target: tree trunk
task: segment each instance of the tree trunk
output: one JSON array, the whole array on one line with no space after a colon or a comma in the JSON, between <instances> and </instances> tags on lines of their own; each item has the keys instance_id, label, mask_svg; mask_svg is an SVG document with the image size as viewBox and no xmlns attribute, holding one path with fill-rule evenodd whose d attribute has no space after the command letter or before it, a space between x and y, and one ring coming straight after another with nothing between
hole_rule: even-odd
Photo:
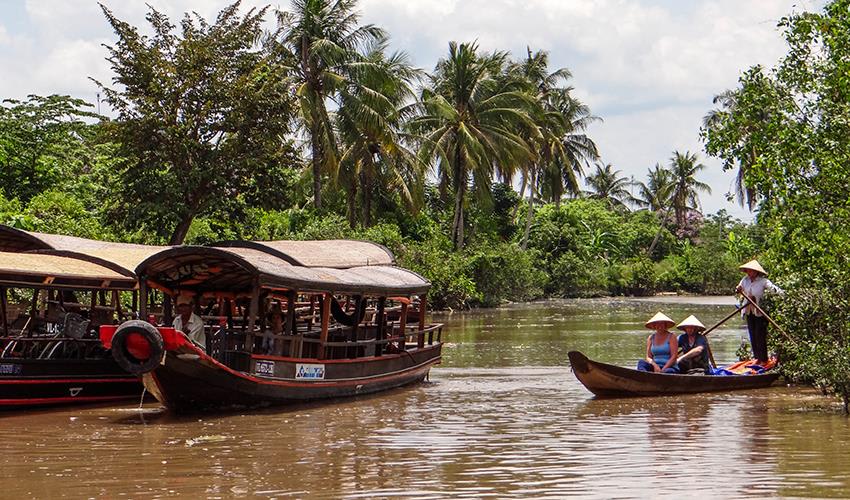
<instances>
[{"instance_id":1,"label":"tree trunk","mask_svg":"<svg viewBox=\"0 0 850 500\"><path fill-rule=\"evenodd\" d=\"M314 199L314 206L317 210L321 208L321 171L322 149L319 142L320 140L318 136L317 126L313 125L311 132L312 136L311 140L312 152L312 157L311 161L312 165Z\"/></svg>"},{"instance_id":2,"label":"tree trunk","mask_svg":"<svg viewBox=\"0 0 850 500\"><path fill-rule=\"evenodd\" d=\"M528 204L528 209L525 229L521 246L524 251L526 249L533 217L534 194L536 182L536 169L532 169L529 189Z\"/></svg>"},{"instance_id":3,"label":"tree trunk","mask_svg":"<svg viewBox=\"0 0 850 500\"><path fill-rule=\"evenodd\" d=\"M362 223L364 228L371 227L371 214L372 186L369 177L365 170L366 165L364 165L364 169L361 170L360 174L362 205Z\"/></svg>"},{"instance_id":4,"label":"tree trunk","mask_svg":"<svg viewBox=\"0 0 850 500\"><path fill-rule=\"evenodd\" d=\"M462 250L464 243L464 225L463 202L465 193L466 183L464 182L459 182L456 188L455 201L455 212L453 222L453 238L455 250Z\"/></svg>"},{"instance_id":5,"label":"tree trunk","mask_svg":"<svg viewBox=\"0 0 850 500\"><path fill-rule=\"evenodd\" d=\"M669 214L669 209L663 213L660 223L660 227L653 240L648 250L647 255L650 258L658 242L666 224L667 219Z\"/></svg>"},{"instance_id":6,"label":"tree trunk","mask_svg":"<svg viewBox=\"0 0 850 500\"><path fill-rule=\"evenodd\" d=\"M169 245L173 246L182 245L188 233L188 231L195 216L194 213L191 212L182 218L173 232L169 240Z\"/></svg>"},{"instance_id":7,"label":"tree trunk","mask_svg":"<svg viewBox=\"0 0 850 500\"><path fill-rule=\"evenodd\" d=\"M521 174L522 180L521 187L519 191L519 196L521 200L523 195L526 188L527 180L527 176L525 170ZM519 202L514 208L512 215L512 221L515 221L518 214L519 209L520 205Z\"/></svg>"},{"instance_id":8,"label":"tree trunk","mask_svg":"<svg viewBox=\"0 0 850 500\"><path fill-rule=\"evenodd\" d=\"M355 229L357 223L356 208L357 183L355 179L346 189L347 199L347 216L349 224L351 229Z\"/></svg>"}]
</instances>

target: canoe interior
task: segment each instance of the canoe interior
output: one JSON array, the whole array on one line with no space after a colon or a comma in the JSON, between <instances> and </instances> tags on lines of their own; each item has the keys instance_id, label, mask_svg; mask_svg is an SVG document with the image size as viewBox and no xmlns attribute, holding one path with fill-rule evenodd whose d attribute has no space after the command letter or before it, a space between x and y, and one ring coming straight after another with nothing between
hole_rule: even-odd
<instances>
[{"instance_id":1,"label":"canoe interior","mask_svg":"<svg viewBox=\"0 0 850 500\"><path fill-rule=\"evenodd\" d=\"M755 375L725 376L663 374L640 371L594 361L577 351L573 351L568 354L573 372L579 381L592 393L601 397L622 397L651 396L755 389L771 386L778 378L780 373L770 373Z\"/></svg>"}]
</instances>

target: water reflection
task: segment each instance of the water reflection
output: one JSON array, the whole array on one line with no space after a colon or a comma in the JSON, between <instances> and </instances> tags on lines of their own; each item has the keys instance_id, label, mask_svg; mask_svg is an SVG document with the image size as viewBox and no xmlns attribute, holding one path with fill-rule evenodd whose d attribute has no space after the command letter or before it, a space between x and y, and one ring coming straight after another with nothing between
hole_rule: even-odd
<instances>
[{"instance_id":1,"label":"water reflection","mask_svg":"<svg viewBox=\"0 0 850 500\"><path fill-rule=\"evenodd\" d=\"M466 497L599 497L674 496L773 497L850 496L846 451L850 441L847 419L836 413L807 411L810 406L825 401L812 391L783 387L742 393L650 398L596 400L571 376L565 352L576 348L604 361L631 366L647 333L640 325L659 304L572 301L516 306L498 310L446 316L448 340L443 366L434 370L429 383L370 397L252 412L180 418L155 406L104 407L4 415L0 429L5 490L17 497L92 496L166 497L178 494L215 497L369 498L395 496L426 498ZM717 358L732 359L742 325L733 323L712 337ZM728 305L662 306L675 318L696 311L707 324L725 315Z\"/></svg>"}]
</instances>

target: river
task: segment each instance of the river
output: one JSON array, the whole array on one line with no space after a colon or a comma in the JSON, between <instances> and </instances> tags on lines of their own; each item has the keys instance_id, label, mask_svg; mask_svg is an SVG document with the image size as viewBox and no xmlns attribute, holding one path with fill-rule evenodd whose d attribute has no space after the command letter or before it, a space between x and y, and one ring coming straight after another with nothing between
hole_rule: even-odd
<instances>
[{"instance_id":1,"label":"river","mask_svg":"<svg viewBox=\"0 0 850 500\"><path fill-rule=\"evenodd\" d=\"M676 320L695 312L707 326L724 317L732 308L727 298L692 300L665 298L649 300L598 300L548 301L473 312L434 315L446 324L443 364L431 371L430 382L369 397L247 413L181 417L162 410L156 403L5 413L0 418L4 498L106 497L151 498L180 495L187 497L346 498L547 497L850 497L850 420L839 413L835 402L808 388L780 386L757 391L672 397L596 400L570 373L566 353L577 349L598 360L632 367L642 351L647 333L642 323L659 308ZM738 318L710 335L717 362L732 362L744 331Z\"/></svg>"}]
</instances>

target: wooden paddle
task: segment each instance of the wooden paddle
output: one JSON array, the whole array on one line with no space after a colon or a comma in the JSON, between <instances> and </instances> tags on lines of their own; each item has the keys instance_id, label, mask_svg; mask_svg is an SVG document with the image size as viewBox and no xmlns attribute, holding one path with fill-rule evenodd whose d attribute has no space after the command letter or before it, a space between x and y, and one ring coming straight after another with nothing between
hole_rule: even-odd
<instances>
[{"instance_id":1,"label":"wooden paddle","mask_svg":"<svg viewBox=\"0 0 850 500\"><path fill-rule=\"evenodd\" d=\"M701 333L705 336L712 331L720 326L742 310L746 305L741 305L734 311L714 325ZM707 350L710 362L713 367L717 366L710 347L707 343Z\"/></svg>"},{"instance_id":2,"label":"wooden paddle","mask_svg":"<svg viewBox=\"0 0 850 500\"><path fill-rule=\"evenodd\" d=\"M765 312L762 308L746 294L742 292L743 297L763 316L791 343L795 343L793 339Z\"/></svg>"}]
</instances>

